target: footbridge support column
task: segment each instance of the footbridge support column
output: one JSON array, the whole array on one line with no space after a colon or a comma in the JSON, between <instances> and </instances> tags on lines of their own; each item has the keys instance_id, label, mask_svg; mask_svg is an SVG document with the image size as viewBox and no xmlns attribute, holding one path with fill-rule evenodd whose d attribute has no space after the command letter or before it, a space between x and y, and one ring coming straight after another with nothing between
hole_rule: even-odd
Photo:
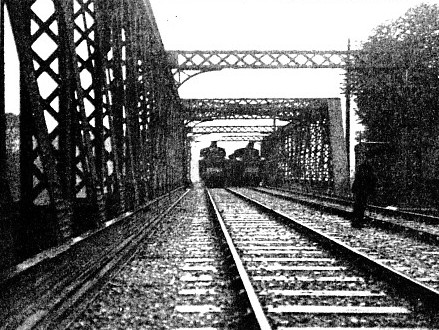
<instances>
[{"instance_id":1,"label":"footbridge support column","mask_svg":"<svg viewBox=\"0 0 439 330\"><path fill-rule=\"evenodd\" d=\"M330 131L329 133L332 156L332 162L334 186L334 193L339 194L347 194L349 191L349 175L346 148L346 144L343 132L343 130L341 103L340 99L334 99L328 99L328 108Z\"/></svg>"}]
</instances>

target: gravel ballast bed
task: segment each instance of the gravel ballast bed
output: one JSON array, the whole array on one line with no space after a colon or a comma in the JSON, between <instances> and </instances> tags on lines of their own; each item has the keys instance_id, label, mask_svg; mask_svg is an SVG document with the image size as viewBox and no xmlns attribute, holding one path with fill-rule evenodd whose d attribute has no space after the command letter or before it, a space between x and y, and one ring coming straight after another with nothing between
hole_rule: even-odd
<instances>
[{"instance_id":1,"label":"gravel ballast bed","mask_svg":"<svg viewBox=\"0 0 439 330\"><path fill-rule=\"evenodd\" d=\"M100 291L97 297L71 326L71 329L170 329L189 327L223 327L227 324L232 324L240 317L233 305L235 301L234 293L230 289L230 284L223 271L222 257L212 237L213 231L210 221L207 217L207 209L204 204L204 197L201 189L191 191L175 210L170 213L162 222L163 228L168 227L165 232L153 238L153 242L145 242L139 249L138 254L117 273ZM191 269L193 258L214 258L218 270L208 273ZM204 313L178 312L187 305L213 306L214 311ZM184 290L211 288L214 286L214 295L184 295ZM211 245L209 249L199 249L200 245ZM193 281L194 277L204 279L203 281ZM202 266L208 265L204 262L195 265ZM217 307L222 313L215 312Z\"/></svg>"},{"instance_id":2,"label":"gravel ballast bed","mask_svg":"<svg viewBox=\"0 0 439 330\"><path fill-rule=\"evenodd\" d=\"M387 232L382 230L367 226L361 229L352 228L350 221L339 216L322 213L309 208L297 203L267 196L263 193L244 188L239 190L249 196L256 199L277 210L283 212L336 238L368 255L397 270L430 286L435 289L439 289L439 247L423 243L405 236Z\"/></svg>"},{"instance_id":3,"label":"gravel ballast bed","mask_svg":"<svg viewBox=\"0 0 439 330\"><path fill-rule=\"evenodd\" d=\"M346 326L397 327L403 324L408 327L417 327L430 324L429 317L417 315L409 301L394 294L392 289L386 284L367 275L345 260L337 259L305 235L301 234L261 213L255 213L257 209L222 190L214 190L213 196L235 243L238 252L242 257L255 289L269 318L273 323L275 329L279 326L300 327L341 327ZM314 211L307 214L302 214L302 221L315 216ZM328 292L335 289L347 291L342 293ZM286 262L278 261L288 257L295 258ZM325 291L324 295L309 291ZM287 293L286 290L301 291ZM364 291L364 295L355 291Z\"/></svg>"},{"instance_id":4,"label":"gravel ballast bed","mask_svg":"<svg viewBox=\"0 0 439 330\"><path fill-rule=\"evenodd\" d=\"M367 210L366 209L366 214L375 219L382 220L402 226L410 228L427 232L432 234L439 235L439 227L437 221L426 221L422 219L422 214L419 215L419 217L409 218L395 214L393 215L379 213L372 208ZM269 193L273 193L287 197L291 197L296 198L307 201L311 201L319 204L322 203L328 206L330 206L336 209L341 209L350 212L352 211L352 206L339 205L341 204L326 199L323 201L317 197L304 196L298 192L290 191L278 190L271 188L263 188L261 187L257 190L264 191Z\"/></svg>"}]
</instances>

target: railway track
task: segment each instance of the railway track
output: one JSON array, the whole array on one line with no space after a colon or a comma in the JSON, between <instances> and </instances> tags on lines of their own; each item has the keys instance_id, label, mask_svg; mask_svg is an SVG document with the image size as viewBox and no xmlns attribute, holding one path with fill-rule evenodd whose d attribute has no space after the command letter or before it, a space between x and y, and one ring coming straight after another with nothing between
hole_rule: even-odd
<instances>
[{"instance_id":1,"label":"railway track","mask_svg":"<svg viewBox=\"0 0 439 330\"><path fill-rule=\"evenodd\" d=\"M340 235L333 233L338 239L306 225L291 225L295 221L311 223L322 214L296 207L296 213L289 217L274 214L270 209L263 210L263 206L251 204L242 197L222 189L211 189L205 201L202 189L195 189L171 208L155 231L155 238L139 242L135 252L126 257L125 265L114 275L107 275L110 280L97 291L90 290L90 300L79 309L74 304L49 317L50 322L36 323L36 328L49 323L56 329L68 324L68 329L172 329L177 330L200 329L208 330L231 329L269 329L292 330L315 328L352 329L357 327L376 329L437 329L436 309L438 299L434 290L374 261L364 250L356 251L340 241ZM23 325L21 329L34 329L34 325ZM265 201L280 202L265 195ZM249 190L240 189L241 193L251 194ZM392 284L385 283L390 277ZM402 286L406 292L399 292ZM288 209L281 205L284 212Z\"/></svg>"},{"instance_id":2,"label":"railway track","mask_svg":"<svg viewBox=\"0 0 439 330\"><path fill-rule=\"evenodd\" d=\"M262 319L261 329L297 329L306 327L341 328L346 329L358 327L407 329L414 328L434 328L435 307L438 301L437 292L401 274L340 242L309 227L301 225L294 230L265 213L260 211L262 206L249 206L246 202L226 191L215 189L211 191L211 198L216 204L216 215L225 223L221 226L226 228L229 236L226 240L232 248L231 254L238 260L237 267L240 274L243 288L250 288L246 299L252 307L254 320ZM410 292L404 299L398 291L398 285L404 285L405 291ZM383 278L392 279L393 284L398 283L397 288L383 282ZM292 221L298 220L283 216L283 220ZM261 310L265 316L260 316Z\"/></svg>"},{"instance_id":3,"label":"railway track","mask_svg":"<svg viewBox=\"0 0 439 330\"><path fill-rule=\"evenodd\" d=\"M134 211L123 214L119 217L106 222L104 226L86 233L60 246L43 252L0 274L0 329L65 329L66 324L80 311L84 301L89 299L89 295L94 295L95 288L100 286L107 280L111 273L129 260L139 243L156 234L160 227L162 217L174 207L184 196L188 192L181 189L177 189L154 200Z\"/></svg>"},{"instance_id":4,"label":"railway track","mask_svg":"<svg viewBox=\"0 0 439 330\"><path fill-rule=\"evenodd\" d=\"M279 210L287 214L292 215L299 213L310 215L307 217L303 217L303 221L314 228L342 241L344 243L357 248L367 254L387 265L424 284L436 290L439 290L439 248L436 243L436 241L422 240L422 232L417 235L411 234L417 230L412 228L410 231L397 231L392 230L393 228L378 226L369 226L359 230L351 227L349 219L343 217L330 215L323 212L318 214L312 209L282 198L274 198L272 194L268 195L264 191L249 189L240 189L239 191L257 200L264 202L270 207Z\"/></svg>"},{"instance_id":5,"label":"railway track","mask_svg":"<svg viewBox=\"0 0 439 330\"><path fill-rule=\"evenodd\" d=\"M439 245L439 218L432 215L403 211L395 209L369 205L366 213L366 217L369 224L378 228L386 229L405 234L409 236L414 237L423 242ZM255 190L275 197L297 202L314 208L339 215L347 218L351 217L353 203L350 199L318 194L304 193L297 191L269 188L255 188Z\"/></svg>"}]
</instances>

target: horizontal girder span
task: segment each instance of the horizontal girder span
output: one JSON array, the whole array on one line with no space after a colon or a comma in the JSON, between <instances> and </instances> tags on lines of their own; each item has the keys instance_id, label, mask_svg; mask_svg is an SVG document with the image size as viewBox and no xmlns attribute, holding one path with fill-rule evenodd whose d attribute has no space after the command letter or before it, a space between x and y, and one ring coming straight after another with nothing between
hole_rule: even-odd
<instances>
[{"instance_id":1,"label":"horizontal girder span","mask_svg":"<svg viewBox=\"0 0 439 330\"><path fill-rule=\"evenodd\" d=\"M216 141L230 142L251 141L256 142L260 142L264 140L264 139L272 133L257 133L256 134L250 133L244 133L228 135L223 135L217 138L216 137ZM202 134L198 135L198 134L192 136L192 140L198 141L198 137L202 136Z\"/></svg>"},{"instance_id":2,"label":"horizontal girder span","mask_svg":"<svg viewBox=\"0 0 439 330\"><path fill-rule=\"evenodd\" d=\"M275 130L275 126L223 126L217 125L219 126L196 126L192 128L191 132L195 134L200 134L221 133L270 133Z\"/></svg>"},{"instance_id":3,"label":"horizontal girder span","mask_svg":"<svg viewBox=\"0 0 439 330\"><path fill-rule=\"evenodd\" d=\"M252 98L237 98L235 99L184 99L182 100L185 111L185 118L187 122L196 121L203 121L219 119L266 119L275 118L290 121L301 117L305 111L309 112L309 110L317 111L328 108L328 99L312 98Z\"/></svg>"},{"instance_id":4,"label":"horizontal girder span","mask_svg":"<svg viewBox=\"0 0 439 330\"><path fill-rule=\"evenodd\" d=\"M223 137L219 138L219 141L223 141L227 142L232 141L230 142L244 141L248 141L259 142L263 140L266 135L261 135L237 135L221 136Z\"/></svg>"},{"instance_id":5,"label":"horizontal girder span","mask_svg":"<svg viewBox=\"0 0 439 330\"><path fill-rule=\"evenodd\" d=\"M255 50L239 51L235 50L227 51L193 51L175 50L173 51L168 51L168 53L172 67L181 70L201 70L205 69L216 70L226 68L329 68L344 68L349 61L349 57L353 52L332 50L324 51L299 51L295 50L289 51L285 50L271 51L259 51Z\"/></svg>"}]
</instances>

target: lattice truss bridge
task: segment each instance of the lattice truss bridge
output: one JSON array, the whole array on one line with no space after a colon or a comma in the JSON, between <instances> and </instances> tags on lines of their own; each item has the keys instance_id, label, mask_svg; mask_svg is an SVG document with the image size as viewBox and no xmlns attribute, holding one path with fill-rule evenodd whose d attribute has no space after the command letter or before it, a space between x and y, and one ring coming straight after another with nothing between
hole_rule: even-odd
<instances>
[{"instance_id":1,"label":"lattice truss bridge","mask_svg":"<svg viewBox=\"0 0 439 330\"><path fill-rule=\"evenodd\" d=\"M194 123L217 119L247 119L268 118L313 127L317 132L303 135L320 137L309 146L329 141L334 149L335 133L322 137L319 132L339 132L339 128L329 129L314 128L320 125L331 125L338 118L330 118L340 109L334 100L312 99L229 99L181 100L177 88L190 77L203 72L228 68L342 68L349 64L351 53L335 51L320 52L256 51L165 51L149 2L145 0L73 0L69 1L49 0L5 0L20 62L20 78L19 151L11 157L6 156L6 124L3 120L0 138L0 174L9 173L7 168L18 167L11 193L1 195L0 205L8 205L12 201L19 201L23 224L39 221L34 215L38 214L49 221L54 239L59 243L74 235L75 222L86 214L92 227L102 225L105 220L128 210L132 210L154 197L163 195L186 183L188 172L189 145L187 137L188 127L198 127ZM211 127L204 130L226 130L226 134L242 131L254 134L255 130L246 126L230 128ZM264 133L270 133L274 126L260 129ZM19 164L7 164L12 159L19 159ZM3 99L2 117L5 112Z\"/></svg>"}]
</instances>

